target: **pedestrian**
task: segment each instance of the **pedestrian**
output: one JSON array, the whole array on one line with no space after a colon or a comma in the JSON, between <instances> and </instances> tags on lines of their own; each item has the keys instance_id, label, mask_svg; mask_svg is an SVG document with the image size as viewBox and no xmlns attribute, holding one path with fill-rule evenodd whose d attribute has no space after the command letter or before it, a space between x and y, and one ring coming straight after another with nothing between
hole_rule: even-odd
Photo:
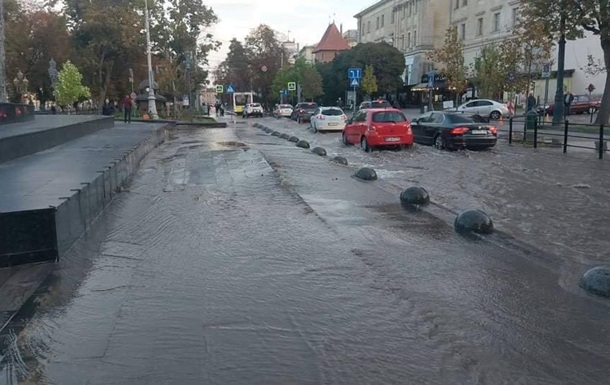
<instances>
[{"instance_id":1,"label":"pedestrian","mask_svg":"<svg viewBox=\"0 0 610 385\"><path fill-rule=\"evenodd\" d=\"M102 107L102 114L106 116L110 116L114 114L114 103L113 103L108 99L106 99L105 102Z\"/></svg>"},{"instance_id":2,"label":"pedestrian","mask_svg":"<svg viewBox=\"0 0 610 385\"><path fill-rule=\"evenodd\" d=\"M574 96L569 90L564 96L564 104L565 110L564 108L565 115L571 115L571 104L572 104L574 100Z\"/></svg>"},{"instance_id":3,"label":"pedestrian","mask_svg":"<svg viewBox=\"0 0 610 385\"><path fill-rule=\"evenodd\" d=\"M216 116L219 116L220 114L220 101L217 100L215 104L215 110Z\"/></svg>"},{"instance_id":4,"label":"pedestrian","mask_svg":"<svg viewBox=\"0 0 610 385\"><path fill-rule=\"evenodd\" d=\"M533 110L535 107L536 103L536 99L533 94L531 92L527 99L527 111Z\"/></svg>"},{"instance_id":5,"label":"pedestrian","mask_svg":"<svg viewBox=\"0 0 610 385\"><path fill-rule=\"evenodd\" d=\"M133 103L132 98L128 95L126 95L123 100L122 102L124 111L124 122L127 123L131 123L131 114Z\"/></svg>"}]
</instances>

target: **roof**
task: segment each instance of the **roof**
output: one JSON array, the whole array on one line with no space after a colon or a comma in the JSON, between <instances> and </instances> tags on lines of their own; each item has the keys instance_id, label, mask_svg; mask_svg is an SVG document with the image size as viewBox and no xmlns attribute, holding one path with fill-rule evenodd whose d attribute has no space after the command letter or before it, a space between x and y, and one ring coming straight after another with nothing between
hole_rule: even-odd
<instances>
[{"instance_id":1,"label":"roof","mask_svg":"<svg viewBox=\"0 0 610 385\"><path fill-rule=\"evenodd\" d=\"M329 25L322 38L313 51L315 53L322 51L346 51L350 49L350 47L346 39L342 36L337 27L334 23Z\"/></svg>"},{"instance_id":2,"label":"roof","mask_svg":"<svg viewBox=\"0 0 610 385\"><path fill-rule=\"evenodd\" d=\"M354 14L354 18L360 18L366 14L369 13L374 10L391 1L393 0L381 0L363 10L355 15Z\"/></svg>"}]
</instances>

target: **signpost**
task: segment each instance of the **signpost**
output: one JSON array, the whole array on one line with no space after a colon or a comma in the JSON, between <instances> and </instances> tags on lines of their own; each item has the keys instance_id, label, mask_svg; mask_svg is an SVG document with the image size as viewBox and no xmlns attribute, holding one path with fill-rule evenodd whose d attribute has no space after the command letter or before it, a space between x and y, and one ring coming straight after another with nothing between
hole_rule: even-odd
<instances>
[{"instance_id":1,"label":"signpost","mask_svg":"<svg viewBox=\"0 0 610 385\"><path fill-rule=\"evenodd\" d=\"M548 103L549 83L550 73L550 64L546 63L548 64L544 64L542 72L541 77L545 79L545 90L544 107L543 105L544 110L543 117L546 116L547 107Z\"/></svg>"},{"instance_id":2,"label":"signpost","mask_svg":"<svg viewBox=\"0 0 610 385\"><path fill-rule=\"evenodd\" d=\"M228 95L229 94L233 94L235 91L235 86L232 84L230 84L225 87L225 90Z\"/></svg>"},{"instance_id":3,"label":"signpost","mask_svg":"<svg viewBox=\"0 0 610 385\"><path fill-rule=\"evenodd\" d=\"M360 80L362 76L362 69L360 68L349 68L348 71L348 77L350 81L350 85L352 88L354 96L354 102L353 111L355 114L356 110L356 105L357 101L356 92L356 88L360 86Z\"/></svg>"},{"instance_id":4,"label":"signpost","mask_svg":"<svg viewBox=\"0 0 610 385\"><path fill-rule=\"evenodd\" d=\"M296 82L288 82L287 85L288 91L296 91L297 87L296 86Z\"/></svg>"},{"instance_id":5,"label":"signpost","mask_svg":"<svg viewBox=\"0 0 610 385\"><path fill-rule=\"evenodd\" d=\"M216 85L216 93L218 94L222 94L224 91L224 86L222 85Z\"/></svg>"}]
</instances>

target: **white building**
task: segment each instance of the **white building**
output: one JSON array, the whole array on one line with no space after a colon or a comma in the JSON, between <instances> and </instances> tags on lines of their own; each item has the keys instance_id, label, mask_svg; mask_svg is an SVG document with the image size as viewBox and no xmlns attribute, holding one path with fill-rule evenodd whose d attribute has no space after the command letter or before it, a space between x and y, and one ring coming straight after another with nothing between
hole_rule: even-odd
<instances>
[{"instance_id":1,"label":"white building","mask_svg":"<svg viewBox=\"0 0 610 385\"><path fill-rule=\"evenodd\" d=\"M394 22L392 18L395 0L380 0L354 16L358 22L358 43L378 42L385 41L392 44L394 36Z\"/></svg>"},{"instance_id":2,"label":"white building","mask_svg":"<svg viewBox=\"0 0 610 385\"><path fill-rule=\"evenodd\" d=\"M305 58L306 62L311 64L315 63L315 55L313 51L316 47L312 45L307 45L300 49L299 56Z\"/></svg>"}]
</instances>

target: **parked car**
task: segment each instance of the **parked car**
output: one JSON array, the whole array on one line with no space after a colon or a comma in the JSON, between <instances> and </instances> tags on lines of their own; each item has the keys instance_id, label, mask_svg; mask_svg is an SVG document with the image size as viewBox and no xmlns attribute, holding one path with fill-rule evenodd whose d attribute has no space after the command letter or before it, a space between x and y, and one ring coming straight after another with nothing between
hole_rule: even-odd
<instances>
[{"instance_id":1,"label":"parked car","mask_svg":"<svg viewBox=\"0 0 610 385\"><path fill-rule=\"evenodd\" d=\"M250 103L245 105L243 110L242 115L245 119L251 116L255 116L262 117L264 113L263 108L260 103Z\"/></svg>"},{"instance_id":2,"label":"parked car","mask_svg":"<svg viewBox=\"0 0 610 385\"><path fill-rule=\"evenodd\" d=\"M571 114L580 114L587 113L592 114L598 111L601 105L601 100L594 100L587 95L575 95L573 101L571 105ZM545 106L542 110L545 111L549 115L553 115L554 103ZM542 112L541 109L539 109L539 113Z\"/></svg>"},{"instance_id":3,"label":"parked car","mask_svg":"<svg viewBox=\"0 0 610 385\"><path fill-rule=\"evenodd\" d=\"M369 152L376 147L399 146L399 147L412 146L413 142L413 134L411 130L411 125L405 116L400 110L392 108L383 109L375 108L358 110L353 117L347 121L342 133L342 140L344 144L359 144L365 151Z\"/></svg>"},{"instance_id":4,"label":"parked car","mask_svg":"<svg viewBox=\"0 0 610 385\"><path fill-rule=\"evenodd\" d=\"M369 101L364 101L360 104L359 109L380 108L392 108L392 107L391 103L386 100L382 99L377 100Z\"/></svg>"},{"instance_id":5,"label":"parked car","mask_svg":"<svg viewBox=\"0 0 610 385\"><path fill-rule=\"evenodd\" d=\"M294 109L291 115L291 119L296 121L300 124L301 123L310 121L311 116L318 107L317 103L313 102L303 102L297 104Z\"/></svg>"},{"instance_id":6,"label":"parked car","mask_svg":"<svg viewBox=\"0 0 610 385\"><path fill-rule=\"evenodd\" d=\"M413 120L412 125L413 136L416 143L427 145L433 145L439 149L483 149L495 146L497 142L497 127L486 123L477 122L469 116L445 112L428 112Z\"/></svg>"},{"instance_id":7,"label":"parked car","mask_svg":"<svg viewBox=\"0 0 610 385\"><path fill-rule=\"evenodd\" d=\"M311 117L311 125L314 131L314 132L323 131L343 131L347 117L342 109L338 107L320 107L316 109Z\"/></svg>"},{"instance_id":8,"label":"parked car","mask_svg":"<svg viewBox=\"0 0 610 385\"><path fill-rule=\"evenodd\" d=\"M292 114L293 110L293 106L289 104L276 104L273 112L274 116L278 117L290 117Z\"/></svg>"},{"instance_id":9,"label":"parked car","mask_svg":"<svg viewBox=\"0 0 610 385\"><path fill-rule=\"evenodd\" d=\"M505 104L497 102L493 100L483 99L475 99L467 102L457 107L457 112L463 112L481 115L482 116L489 116L492 120L497 120L504 116L508 116L509 112L508 108Z\"/></svg>"}]
</instances>

